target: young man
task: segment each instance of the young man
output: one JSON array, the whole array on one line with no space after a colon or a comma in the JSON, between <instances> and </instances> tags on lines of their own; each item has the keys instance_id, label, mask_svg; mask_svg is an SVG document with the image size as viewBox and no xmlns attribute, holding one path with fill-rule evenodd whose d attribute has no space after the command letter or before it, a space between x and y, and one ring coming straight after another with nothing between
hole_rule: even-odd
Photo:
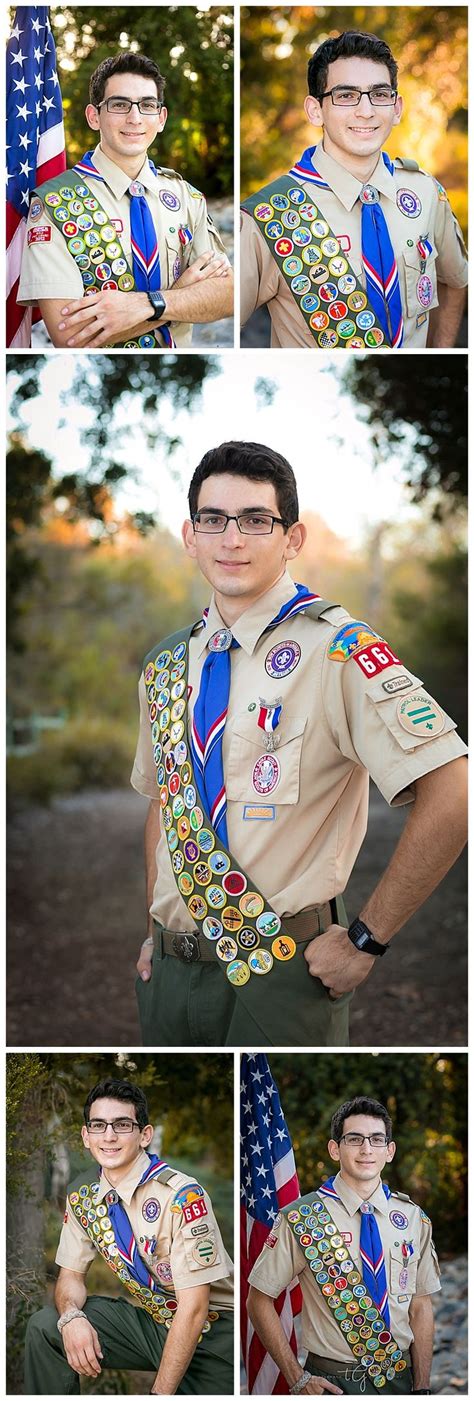
<instances>
[{"instance_id":1,"label":"young man","mask_svg":"<svg viewBox=\"0 0 474 1401\"><path fill-rule=\"evenodd\" d=\"M147 1102L140 1088L130 1083L109 1078L96 1085L85 1102L82 1139L94 1162L70 1187L56 1261L60 1267L55 1292L55 1308L47 1307L31 1318L27 1331L25 1389L28 1394L79 1394L81 1376L98 1378L103 1368L156 1371L150 1394L233 1394L232 1265L223 1244L210 1200L202 1186L147 1152L154 1130L148 1122ZM97 1250L134 1299L115 1298L87 1296L86 1275Z\"/></svg>"},{"instance_id":2,"label":"young man","mask_svg":"<svg viewBox=\"0 0 474 1401\"><path fill-rule=\"evenodd\" d=\"M123 53L103 61L92 76L86 116L90 128L99 135L99 144L72 169L34 190L30 206L18 299L21 304L38 304L54 345L80 348L119 344L137 348L184 346L191 344L192 324L233 315L232 276L221 238L207 213L205 197L173 170L154 167L146 153L166 124L167 110L163 103L165 81L155 61L141 55Z\"/></svg>"},{"instance_id":3,"label":"young man","mask_svg":"<svg viewBox=\"0 0 474 1401\"><path fill-rule=\"evenodd\" d=\"M300 520L295 476L286 458L259 443L230 442L208 451L195 471L189 490L189 518L183 526L184 545L213 590L204 620L157 643L145 659L140 685L140 731L131 784L151 800L146 825L148 932L139 957L137 987L145 1045L346 1044L348 1034L348 1004L353 989L364 980L391 938L434 889L465 842L465 747L448 717L369 624L353 620L344 609L295 584L286 569L303 547L306 531ZM366 831L370 774L389 803L411 804L406 827L386 872L347 932L342 895Z\"/></svg>"},{"instance_id":4,"label":"young man","mask_svg":"<svg viewBox=\"0 0 474 1401\"><path fill-rule=\"evenodd\" d=\"M460 228L452 213L443 187L411 159L390 160L384 149L389 134L401 118L402 100L397 91L397 65L386 43L370 34L346 32L321 44L308 63L309 95L303 104L310 124L323 127L322 141L306 150L289 172L258 191L243 203L241 242L241 318L243 324L257 307L267 303L272 323L272 345L282 347L346 348L420 346L447 347L455 344L465 302L467 259Z\"/></svg>"},{"instance_id":5,"label":"young man","mask_svg":"<svg viewBox=\"0 0 474 1401\"><path fill-rule=\"evenodd\" d=\"M318 1188L284 1209L251 1272L248 1311L255 1330L285 1376L292 1394L351 1393L428 1394L433 1340L433 1313L430 1295L440 1290L439 1269L428 1216L403 1193L391 1191L381 1176L396 1152L391 1121L385 1107L372 1098L358 1097L343 1104L333 1116L327 1152L340 1169ZM297 1275L303 1294L302 1340L309 1353L303 1368L292 1352L272 1302Z\"/></svg>"}]
</instances>

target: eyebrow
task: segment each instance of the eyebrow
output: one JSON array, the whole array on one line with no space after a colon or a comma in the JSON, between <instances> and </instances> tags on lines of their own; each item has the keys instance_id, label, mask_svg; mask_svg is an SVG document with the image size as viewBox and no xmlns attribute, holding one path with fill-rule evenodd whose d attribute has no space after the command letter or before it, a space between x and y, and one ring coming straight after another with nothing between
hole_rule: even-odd
<instances>
[{"instance_id":1,"label":"eyebrow","mask_svg":"<svg viewBox=\"0 0 474 1401\"><path fill-rule=\"evenodd\" d=\"M236 513L239 515L255 512L273 514L272 508L268 506L256 505L244 507ZM212 512L222 514L230 514L221 506L206 505L197 509L200 511Z\"/></svg>"}]
</instances>

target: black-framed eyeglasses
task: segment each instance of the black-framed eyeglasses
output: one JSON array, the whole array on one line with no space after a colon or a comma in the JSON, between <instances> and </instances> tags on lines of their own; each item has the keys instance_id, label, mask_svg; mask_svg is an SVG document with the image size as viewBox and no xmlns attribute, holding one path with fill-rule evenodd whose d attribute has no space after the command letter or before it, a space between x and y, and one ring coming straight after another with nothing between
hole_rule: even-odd
<instances>
[{"instance_id":1,"label":"black-framed eyeglasses","mask_svg":"<svg viewBox=\"0 0 474 1401\"><path fill-rule=\"evenodd\" d=\"M272 533L275 524L281 524L286 530L287 522L281 518L276 517L268 512L248 511L235 516L222 512L199 510L192 519L195 532L209 534L224 533L229 522L234 520L240 532L246 535L267 535Z\"/></svg>"},{"instance_id":2,"label":"black-framed eyeglasses","mask_svg":"<svg viewBox=\"0 0 474 1401\"><path fill-rule=\"evenodd\" d=\"M367 95L372 106L394 106L398 96L397 91L387 85L376 85L367 91L354 87L338 85L322 94L321 100L326 97L330 97L334 106L355 107L360 103L362 96Z\"/></svg>"},{"instance_id":3,"label":"black-framed eyeglasses","mask_svg":"<svg viewBox=\"0 0 474 1401\"><path fill-rule=\"evenodd\" d=\"M98 1135L106 1133L107 1127L111 1126L116 1135L130 1134L134 1129L141 1129L136 1121L125 1117L115 1119L112 1121L106 1121L99 1119L94 1119L87 1122L87 1129L89 1133Z\"/></svg>"},{"instance_id":4,"label":"black-framed eyeglasses","mask_svg":"<svg viewBox=\"0 0 474 1401\"><path fill-rule=\"evenodd\" d=\"M114 114L129 114L133 106L136 105L141 115L156 115L160 113L163 105L157 98L149 97L145 97L139 100L133 100L119 96L112 96L99 103L96 110L100 110L101 107L105 105L108 112Z\"/></svg>"},{"instance_id":5,"label":"black-framed eyeglasses","mask_svg":"<svg viewBox=\"0 0 474 1401\"><path fill-rule=\"evenodd\" d=\"M368 1141L371 1147L381 1148L387 1145L391 1140L382 1133L373 1133L369 1135L365 1135L354 1132L342 1135L338 1142L345 1142L348 1147L361 1147L365 1141Z\"/></svg>"}]
</instances>

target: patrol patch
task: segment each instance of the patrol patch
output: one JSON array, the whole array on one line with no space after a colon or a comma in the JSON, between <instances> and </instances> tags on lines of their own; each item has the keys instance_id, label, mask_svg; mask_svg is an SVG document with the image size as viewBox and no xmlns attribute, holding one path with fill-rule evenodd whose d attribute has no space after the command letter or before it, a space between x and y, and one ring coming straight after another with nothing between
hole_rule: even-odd
<instances>
[{"instance_id":1,"label":"patrol patch","mask_svg":"<svg viewBox=\"0 0 474 1401\"><path fill-rule=\"evenodd\" d=\"M335 635L329 645L327 655L332 661L345 662L356 652L374 643L383 641L378 634L371 630L365 622L357 621L350 621L342 626Z\"/></svg>"},{"instance_id":2,"label":"patrol patch","mask_svg":"<svg viewBox=\"0 0 474 1401\"><path fill-rule=\"evenodd\" d=\"M277 645L270 650L265 659L265 669L267 674L275 678L288 675L295 669L299 662L301 657L301 649L298 643L294 641L286 641Z\"/></svg>"},{"instance_id":3,"label":"patrol patch","mask_svg":"<svg viewBox=\"0 0 474 1401\"><path fill-rule=\"evenodd\" d=\"M422 738L433 738L444 730L446 717L439 706L425 692L421 691L400 701L397 708L397 718L403 729Z\"/></svg>"}]
</instances>

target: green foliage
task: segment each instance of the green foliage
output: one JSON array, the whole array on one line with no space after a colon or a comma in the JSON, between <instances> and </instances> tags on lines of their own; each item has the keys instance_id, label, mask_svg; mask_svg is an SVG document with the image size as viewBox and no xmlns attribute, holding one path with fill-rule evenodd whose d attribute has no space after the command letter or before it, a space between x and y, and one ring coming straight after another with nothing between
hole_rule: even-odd
<instances>
[{"instance_id":1,"label":"green foliage","mask_svg":"<svg viewBox=\"0 0 474 1401\"><path fill-rule=\"evenodd\" d=\"M7 1057L6 1084L6 1165L8 1189L10 1194L17 1194L22 1188L22 1169L31 1154L41 1143L41 1131L35 1123L37 1108L47 1084L47 1074L43 1059L40 1055L31 1055L27 1057L17 1054L11 1054Z\"/></svg>"},{"instance_id":2,"label":"green foliage","mask_svg":"<svg viewBox=\"0 0 474 1401\"><path fill-rule=\"evenodd\" d=\"M368 1095L386 1104L393 1121L397 1152L393 1163L385 1169L384 1175L393 1189L406 1192L425 1209L433 1220L437 1247L447 1254L465 1249L466 1213L467 1056L463 1055L388 1053L372 1055L349 1052L342 1055L327 1053L323 1056L299 1055L293 1060L287 1055L275 1053L269 1056L270 1067L279 1090L282 1106L292 1139L301 1192L305 1193L333 1171L327 1151L331 1117L340 1104L358 1094Z\"/></svg>"},{"instance_id":3,"label":"green foliage","mask_svg":"<svg viewBox=\"0 0 474 1401\"><path fill-rule=\"evenodd\" d=\"M347 29L366 30L383 38L391 48L399 65L399 89L406 103L401 124L394 128L385 146L392 157L399 155L414 157L422 167L432 171L448 188L453 207L465 231L467 212L467 9L463 6L444 7L420 6L326 6L242 6L241 13L241 184L244 197L285 170L289 169L304 147L320 140L322 130L307 123L302 107L307 91L307 67L309 58L322 41Z\"/></svg>"},{"instance_id":4,"label":"green foliage","mask_svg":"<svg viewBox=\"0 0 474 1401\"><path fill-rule=\"evenodd\" d=\"M133 740L128 729L104 716L84 716L66 724L64 729L44 733L39 750L20 758L14 754L8 759L7 768L10 791L19 797L46 804L54 795L76 792L84 788L112 788L125 786L129 777L134 753Z\"/></svg>"},{"instance_id":5,"label":"green foliage","mask_svg":"<svg viewBox=\"0 0 474 1401\"><path fill-rule=\"evenodd\" d=\"M155 59L166 79L165 100L169 115L165 129L150 149L151 158L159 165L175 168L188 180L204 190L205 195L218 197L232 192L233 174L233 100L232 45L233 13L230 7L203 9L186 5L168 7L65 6L50 11L63 99L68 163L73 164L97 139L87 125L84 113L91 74L102 60L120 51L139 51Z\"/></svg>"}]
</instances>

